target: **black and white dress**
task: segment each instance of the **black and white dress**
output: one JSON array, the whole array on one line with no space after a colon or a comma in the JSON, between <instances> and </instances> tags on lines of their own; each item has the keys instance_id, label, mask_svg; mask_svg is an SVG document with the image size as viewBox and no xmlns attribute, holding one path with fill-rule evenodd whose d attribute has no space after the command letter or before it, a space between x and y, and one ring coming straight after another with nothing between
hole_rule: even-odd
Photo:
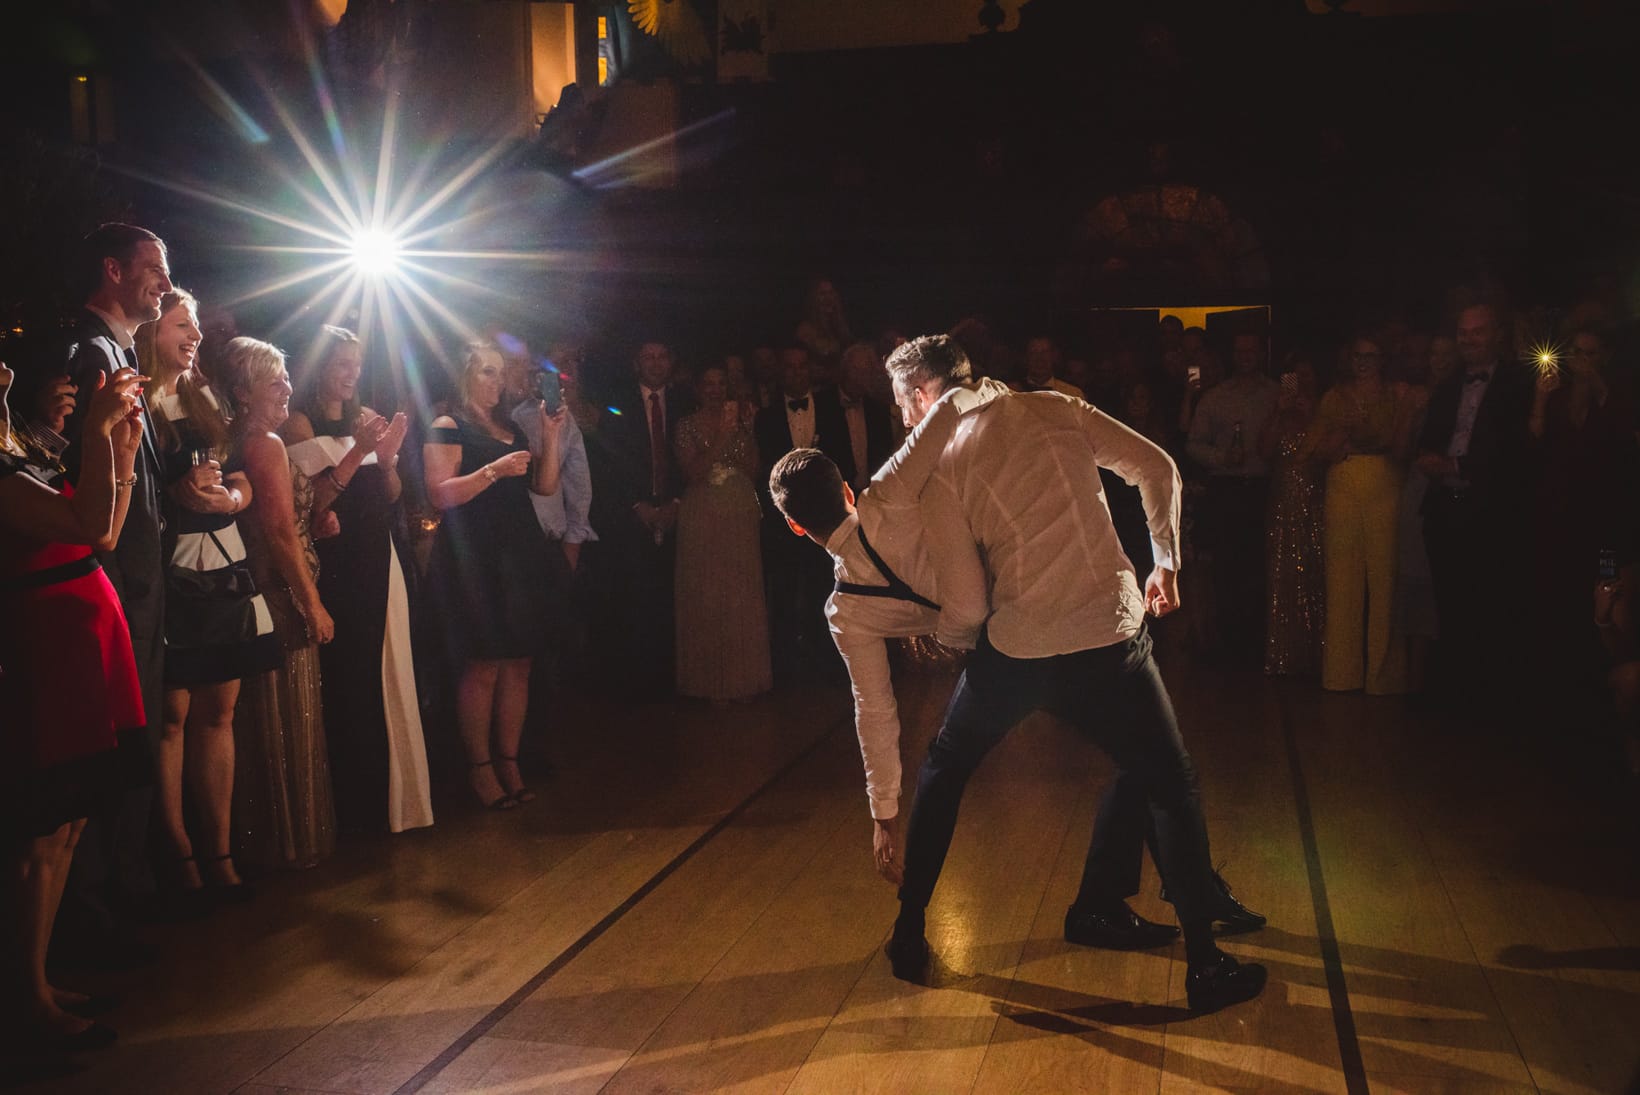
<instances>
[{"instance_id":1,"label":"black and white dress","mask_svg":"<svg viewBox=\"0 0 1640 1095\"><path fill-rule=\"evenodd\" d=\"M366 456L346 489L332 505L341 533L314 543L321 565L316 585L335 625L334 641L320 648L325 718L338 822L345 829L374 832L384 825L394 833L433 825L429 774L411 642L409 601L403 569L391 533L396 504L388 500L386 474L373 453ZM291 463L313 478L338 465L355 443L341 423L313 420L317 436L287 447Z\"/></svg>"},{"instance_id":2,"label":"black and white dress","mask_svg":"<svg viewBox=\"0 0 1640 1095\"><path fill-rule=\"evenodd\" d=\"M254 619L254 637L235 642L200 642L194 637L209 629L192 616L204 610L198 603L179 597L167 598L165 684L172 689L243 679L277 668L283 658L271 615L263 597L259 593L250 598ZM166 499L164 545L169 569L209 574L244 564L246 553L234 515L206 514L189 510ZM180 446L164 455L164 481L168 487L190 473L194 454L207 446L200 431L188 422L176 396L164 396L152 401L152 413L171 423L180 438ZM223 465L225 475L241 469L232 461ZM215 403L207 388L204 394Z\"/></svg>"}]
</instances>

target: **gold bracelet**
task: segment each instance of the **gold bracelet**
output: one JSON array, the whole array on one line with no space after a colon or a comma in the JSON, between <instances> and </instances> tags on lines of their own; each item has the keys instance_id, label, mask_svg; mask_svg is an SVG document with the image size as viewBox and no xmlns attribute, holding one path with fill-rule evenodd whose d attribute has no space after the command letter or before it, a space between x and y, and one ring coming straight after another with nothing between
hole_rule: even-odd
<instances>
[{"instance_id":1,"label":"gold bracelet","mask_svg":"<svg viewBox=\"0 0 1640 1095\"><path fill-rule=\"evenodd\" d=\"M498 480L492 465L486 464L481 469L488 479L491 484L495 484Z\"/></svg>"},{"instance_id":2,"label":"gold bracelet","mask_svg":"<svg viewBox=\"0 0 1640 1095\"><path fill-rule=\"evenodd\" d=\"M134 472L130 477L122 479L116 478L115 483L116 489L128 489L134 487L137 481L137 477Z\"/></svg>"}]
</instances>

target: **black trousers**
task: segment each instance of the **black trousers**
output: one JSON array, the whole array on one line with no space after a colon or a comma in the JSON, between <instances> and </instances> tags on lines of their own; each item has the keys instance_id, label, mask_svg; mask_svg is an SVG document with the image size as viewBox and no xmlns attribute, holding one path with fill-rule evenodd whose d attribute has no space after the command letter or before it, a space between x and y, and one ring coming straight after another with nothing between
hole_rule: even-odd
<instances>
[{"instance_id":1,"label":"black trousers","mask_svg":"<svg viewBox=\"0 0 1640 1095\"><path fill-rule=\"evenodd\" d=\"M1234 662L1262 665L1266 608L1265 530L1269 487L1269 479L1215 476L1208 481L1207 505L1209 521L1206 533L1213 556L1213 581L1220 652Z\"/></svg>"},{"instance_id":2,"label":"black trousers","mask_svg":"<svg viewBox=\"0 0 1640 1095\"><path fill-rule=\"evenodd\" d=\"M1096 826L1087 854L1079 903L1092 899L1121 899L1136 891L1147 822L1154 826L1158 864L1182 924L1210 919L1212 889L1210 851L1194 767L1181 739L1171 701L1154 660L1148 630L1142 629L1130 639L1110 646L1039 659L1015 659L998 652L983 634L954 693L943 724L920 771L908 832L901 902L921 909L929 902L948 851L966 782L991 749L1031 711L1041 708L1059 716L1108 753L1119 773L1100 801Z\"/></svg>"}]
</instances>

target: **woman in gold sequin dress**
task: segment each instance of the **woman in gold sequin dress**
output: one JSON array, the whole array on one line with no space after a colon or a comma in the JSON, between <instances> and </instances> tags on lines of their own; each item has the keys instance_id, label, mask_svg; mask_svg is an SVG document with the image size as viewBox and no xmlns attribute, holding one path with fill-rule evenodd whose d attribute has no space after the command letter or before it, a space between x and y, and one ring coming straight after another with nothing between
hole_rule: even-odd
<instances>
[{"instance_id":1,"label":"woman in gold sequin dress","mask_svg":"<svg viewBox=\"0 0 1640 1095\"><path fill-rule=\"evenodd\" d=\"M1317 378L1312 362L1294 357L1283 374L1276 415L1271 415L1259 444L1273 468L1266 534L1267 588L1267 619L1264 669L1267 675L1314 675L1319 668L1324 617L1324 586L1321 530L1323 494L1321 478L1313 464L1298 458L1315 405Z\"/></svg>"},{"instance_id":2,"label":"woman in gold sequin dress","mask_svg":"<svg viewBox=\"0 0 1640 1095\"><path fill-rule=\"evenodd\" d=\"M677 692L716 701L745 700L770 690L772 683L760 547L760 510L754 485L759 455L744 405L729 398L726 370L716 364L704 370L699 381L700 410L678 423L675 446L687 483L680 507L677 526L676 601Z\"/></svg>"},{"instance_id":3,"label":"woman in gold sequin dress","mask_svg":"<svg viewBox=\"0 0 1640 1095\"><path fill-rule=\"evenodd\" d=\"M226 350L227 385L235 401L234 440L252 484L255 499L241 526L253 574L268 603L285 653L282 667L244 682L234 724L238 744L234 810L236 854L241 861L264 867L310 866L334 850L335 836L333 798L321 704L318 644L330 641L335 627L317 592L318 558L313 546L310 523L335 518L313 513L314 491L306 475L291 463L276 430L287 419L292 390L283 353L268 343L243 337L232 340Z\"/></svg>"}]
</instances>

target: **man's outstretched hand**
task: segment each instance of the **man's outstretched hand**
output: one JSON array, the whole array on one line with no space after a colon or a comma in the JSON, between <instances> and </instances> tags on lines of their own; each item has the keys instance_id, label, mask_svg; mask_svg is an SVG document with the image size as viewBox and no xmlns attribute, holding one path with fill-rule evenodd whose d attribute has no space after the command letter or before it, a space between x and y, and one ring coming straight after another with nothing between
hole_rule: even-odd
<instances>
[{"instance_id":1,"label":"man's outstretched hand","mask_svg":"<svg viewBox=\"0 0 1640 1095\"><path fill-rule=\"evenodd\" d=\"M903 884L904 860L903 856L904 842L902 814L890 819L882 819L874 821L873 850L874 862L877 872L886 880L896 885Z\"/></svg>"},{"instance_id":2,"label":"man's outstretched hand","mask_svg":"<svg viewBox=\"0 0 1640 1095\"><path fill-rule=\"evenodd\" d=\"M1147 613L1159 618L1176 610L1179 606L1179 601L1176 571L1158 567L1152 571L1145 584L1144 595L1145 608Z\"/></svg>"}]
</instances>

